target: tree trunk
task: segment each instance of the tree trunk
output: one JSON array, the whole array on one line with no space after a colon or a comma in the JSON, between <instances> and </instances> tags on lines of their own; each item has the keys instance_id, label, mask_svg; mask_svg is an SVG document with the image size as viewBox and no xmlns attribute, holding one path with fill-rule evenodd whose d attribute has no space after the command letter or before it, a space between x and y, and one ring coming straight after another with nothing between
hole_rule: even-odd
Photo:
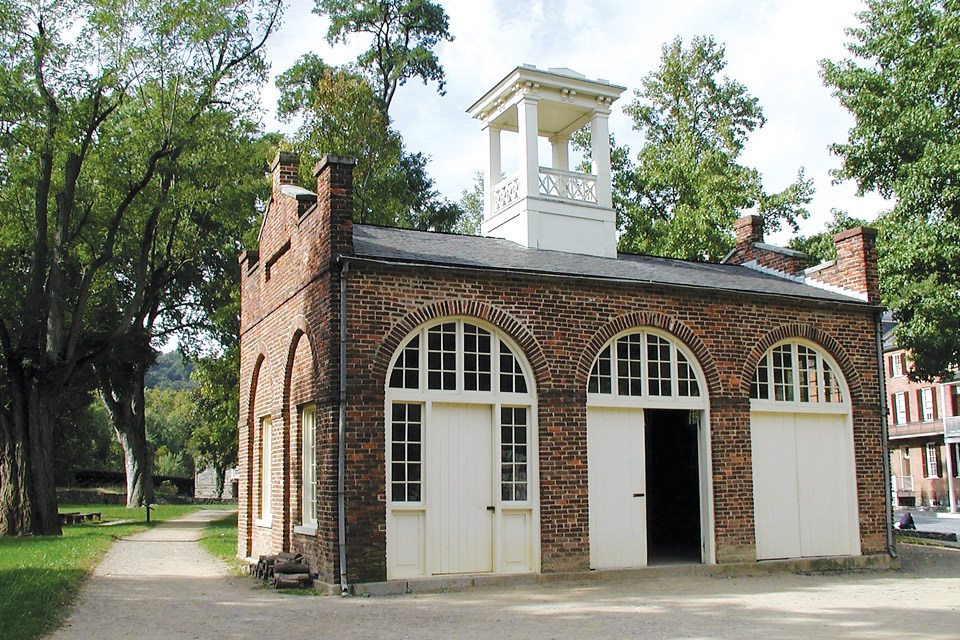
<instances>
[{"instance_id":1,"label":"tree trunk","mask_svg":"<svg viewBox=\"0 0 960 640\"><path fill-rule=\"evenodd\" d=\"M52 458L52 435L55 411L60 397L60 387L42 385L15 362L7 361L7 382L11 403L0 415L0 535L58 535L62 533L59 521Z\"/></svg>"},{"instance_id":2,"label":"tree trunk","mask_svg":"<svg viewBox=\"0 0 960 640\"><path fill-rule=\"evenodd\" d=\"M135 366L122 371L107 371L98 367L97 371L100 382L100 397L114 427L118 441L124 453L127 491L127 508L144 506L154 501L154 492L150 454L145 432L145 397L144 390L145 374L144 367Z\"/></svg>"},{"instance_id":3,"label":"tree trunk","mask_svg":"<svg viewBox=\"0 0 960 640\"><path fill-rule=\"evenodd\" d=\"M217 464L214 466L215 470L215 479L217 496L218 500L222 500L224 488L226 469L222 464Z\"/></svg>"}]
</instances>

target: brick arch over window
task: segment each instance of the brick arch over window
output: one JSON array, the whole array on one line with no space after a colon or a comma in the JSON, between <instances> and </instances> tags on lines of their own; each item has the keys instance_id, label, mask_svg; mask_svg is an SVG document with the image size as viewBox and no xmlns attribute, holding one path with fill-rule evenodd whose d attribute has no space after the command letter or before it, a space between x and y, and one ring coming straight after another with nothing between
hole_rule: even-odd
<instances>
[{"instance_id":1,"label":"brick arch over window","mask_svg":"<svg viewBox=\"0 0 960 640\"><path fill-rule=\"evenodd\" d=\"M302 460L299 448L300 432L293 429L299 419L294 402L294 388L297 382L294 378L297 354L302 340L306 340L309 361L308 376L308 395L312 400L315 395L318 370L314 337L303 315L297 315L291 322L287 342L288 348L285 361L281 403L282 452L283 468L282 474L283 482L283 549L289 550L295 511L300 506L299 482ZM304 358L302 351L300 358Z\"/></svg>"},{"instance_id":2,"label":"brick arch over window","mask_svg":"<svg viewBox=\"0 0 960 640\"><path fill-rule=\"evenodd\" d=\"M295 356L301 339L306 338L309 346L311 359L311 371L315 386L317 377L318 367L316 356L316 340L303 315L298 315L293 319L287 341L288 347L284 369L284 383L281 402L284 412L288 412L291 394L292 379Z\"/></svg>"},{"instance_id":3,"label":"brick arch over window","mask_svg":"<svg viewBox=\"0 0 960 640\"><path fill-rule=\"evenodd\" d=\"M760 360L774 344L783 340L797 338L807 339L825 349L837 363L846 381L852 401L862 401L863 388L861 379L849 356L839 342L829 334L812 325L799 323L778 326L763 336L755 345L744 362L740 382L740 390L745 397L749 397L751 383Z\"/></svg>"},{"instance_id":4,"label":"brick arch over window","mask_svg":"<svg viewBox=\"0 0 960 640\"><path fill-rule=\"evenodd\" d=\"M433 319L451 316L460 316L473 317L488 322L508 335L522 351L532 370L538 388L544 388L550 376L546 357L536 339L523 323L508 313L483 302L457 299L434 302L419 308L405 316L393 325L379 346L374 359L372 374L376 380L385 380L390 361L402 342L414 329Z\"/></svg>"},{"instance_id":5,"label":"brick arch over window","mask_svg":"<svg viewBox=\"0 0 960 640\"><path fill-rule=\"evenodd\" d=\"M252 553L254 510L254 497L255 463L254 459L255 445L255 430L256 418L255 414L257 398L262 391L260 383L267 361L266 347L262 342L257 345L257 353L250 382L250 391L248 395L248 404L246 408L246 429L248 434L246 446L246 458L247 462L246 475L246 485L249 489L246 504L246 526L244 530L244 538L245 552L248 557Z\"/></svg>"},{"instance_id":6,"label":"brick arch over window","mask_svg":"<svg viewBox=\"0 0 960 640\"><path fill-rule=\"evenodd\" d=\"M655 312L633 312L616 317L599 329L594 335L581 355L576 371L576 381L579 387L586 388L589 374L595 360L604 344L617 334L630 329L644 327L653 327L670 333L689 349L696 358L705 378L709 396L716 397L721 394L720 379L714 359L707 348L693 330L676 318Z\"/></svg>"}]
</instances>

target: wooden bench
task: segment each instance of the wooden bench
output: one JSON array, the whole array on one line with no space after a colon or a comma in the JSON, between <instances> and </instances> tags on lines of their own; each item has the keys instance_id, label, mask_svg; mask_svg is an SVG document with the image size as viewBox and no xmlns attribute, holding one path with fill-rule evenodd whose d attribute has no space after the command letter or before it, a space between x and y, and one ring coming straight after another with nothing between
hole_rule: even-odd
<instances>
[{"instance_id":1,"label":"wooden bench","mask_svg":"<svg viewBox=\"0 0 960 640\"><path fill-rule=\"evenodd\" d=\"M68 512L64 513L59 513L60 525L68 525L79 524L88 520L101 520L101 512Z\"/></svg>"}]
</instances>

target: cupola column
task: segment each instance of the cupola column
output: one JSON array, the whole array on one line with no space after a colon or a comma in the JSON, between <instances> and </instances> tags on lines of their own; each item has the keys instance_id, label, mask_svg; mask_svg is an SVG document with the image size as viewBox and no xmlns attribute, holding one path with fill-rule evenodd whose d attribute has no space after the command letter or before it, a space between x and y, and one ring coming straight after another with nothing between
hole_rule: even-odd
<instances>
[{"instance_id":1,"label":"cupola column","mask_svg":"<svg viewBox=\"0 0 960 640\"><path fill-rule=\"evenodd\" d=\"M596 183L597 193L597 204L602 207L612 208L611 177L609 135L609 127L608 123L609 109L599 109L593 113L591 121L591 148L592 170L597 177Z\"/></svg>"},{"instance_id":2,"label":"cupola column","mask_svg":"<svg viewBox=\"0 0 960 640\"><path fill-rule=\"evenodd\" d=\"M518 129L520 141L519 147L520 157L520 179L519 190L522 197L538 196L539 190L538 130L538 98L526 94L521 96L517 105L518 113Z\"/></svg>"},{"instance_id":3,"label":"cupola column","mask_svg":"<svg viewBox=\"0 0 960 640\"><path fill-rule=\"evenodd\" d=\"M552 168L564 171L569 171L569 154L568 149L569 137L557 135L550 138L552 149Z\"/></svg>"},{"instance_id":4,"label":"cupola column","mask_svg":"<svg viewBox=\"0 0 960 640\"><path fill-rule=\"evenodd\" d=\"M484 173L484 210L485 216L492 216L495 209L494 202L495 189L501 178L502 173L501 158L501 129L488 123L483 129L488 151L488 161Z\"/></svg>"}]
</instances>

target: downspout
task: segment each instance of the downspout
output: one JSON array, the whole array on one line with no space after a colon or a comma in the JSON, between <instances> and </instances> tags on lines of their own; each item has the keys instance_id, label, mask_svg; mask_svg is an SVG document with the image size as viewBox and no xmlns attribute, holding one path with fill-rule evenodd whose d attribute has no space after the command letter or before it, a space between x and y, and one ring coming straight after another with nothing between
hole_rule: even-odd
<instances>
[{"instance_id":1,"label":"downspout","mask_svg":"<svg viewBox=\"0 0 960 640\"><path fill-rule=\"evenodd\" d=\"M338 472L337 479L339 556L341 596L347 596L349 592L347 579L345 518L345 425L346 421L347 377L346 369L347 365L347 304L346 300L347 286L347 276L349 269L349 262L342 261L339 284L340 288L339 310L340 330L339 355L339 414L338 437Z\"/></svg>"},{"instance_id":2,"label":"downspout","mask_svg":"<svg viewBox=\"0 0 960 640\"><path fill-rule=\"evenodd\" d=\"M882 430L882 456L885 503L885 525L887 541L887 550L890 557L896 559L897 555L894 544L893 521L890 464L889 438L886 405L885 375L882 338L882 313L878 311L875 317L875 330L877 354L878 375L880 395L879 400L879 406L883 408L881 424Z\"/></svg>"}]
</instances>

